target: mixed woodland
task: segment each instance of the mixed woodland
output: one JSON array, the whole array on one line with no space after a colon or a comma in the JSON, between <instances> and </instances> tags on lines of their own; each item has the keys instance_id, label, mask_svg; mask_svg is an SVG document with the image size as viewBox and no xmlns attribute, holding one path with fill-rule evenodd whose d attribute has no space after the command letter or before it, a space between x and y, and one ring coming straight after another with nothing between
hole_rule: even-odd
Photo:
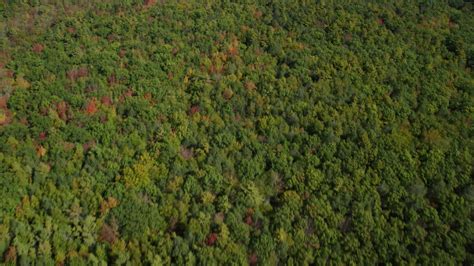
<instances>
[{"instance_id":1,"label":"mixed woodland","mask_svg":"<svg viewBox=\"0 0 474 266\"><path fill-rule=\"evenodd\" d=\"M474 4L470 1L455 0L353 1L214 0L30 1L0 1L0 262L9 265L196 265L374 265L380 263L399 265L474 265L474 124Z\"/></svg>"}]
</instances>

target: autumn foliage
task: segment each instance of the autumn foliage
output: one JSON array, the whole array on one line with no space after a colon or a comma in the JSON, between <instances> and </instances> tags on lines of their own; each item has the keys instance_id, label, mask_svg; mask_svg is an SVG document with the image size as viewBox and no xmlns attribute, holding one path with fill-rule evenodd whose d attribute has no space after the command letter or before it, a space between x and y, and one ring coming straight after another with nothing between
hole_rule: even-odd
<instances>
[{"instance_id":1,"label":"autumn foliage","mask_svg":"<svg viewBox=\"0 0 474 266\"><path fill-rule=\"evenodd\" d=\"M101 227L99 235L99 241L106 242L110 244L114 244L117 241L118 237L117 233L112 227L107 224L105 224Z\"/></svg>"},{"instance_id":2,"label":"autumn foliage","mask_svg":"<svg viewBox=\"0 0 474 266\"><path fill-rule=\"evenodd\" d=\"M88 101L85 107L85 110L86 114L91 115L95 114L96 113L98 109L97 104L98 104L96 98L92 98L92 99Z\"/></svg>"},{"instance_id":3,"label":"autumn foliage","mask_svg":"<svg viewBox=\"0 0 474 266\"><path fill-rule=\"evenodd\" d=\"M213 233L209 234L206 240L206 244L209 246L211 246L215 244L218 238L217 234L216 233Z\"/></svg>"},{"instance_id":4,"label":"autumn foliage","mask_svg":"<svg viewBox=\"0 0 474 266\"><path fill-rule=\"evenodd\" d=\"M75 81L80 78L87 77L89 73L88 69L85 67L81 67L79 68L73 69L67 72L67 76L69 80L74 81Z\"/></svg>"},{"instance_id":5,"label":"autumn foliage","mask_svg":"<svg viewBox=\"0 0 474 266\"><path fill-rule=\"evenodd\" d=\"M199 112L200 112L200 108L199 105L194 105L192 106L191 106L188 112L189 115L193 115Z\"/></svg>"},{"instance_id":6,"label":"autumn foliage","mask_svg":"<svg viewBox=\"0 0 474 266\"><path fill-rule=\"evenodd\" d=\"M144 6L147 8L152 6L156 4L156 0L144 0Z\"/></svg>"},{"instance_id":7,"label":"autumn foliage","mask_svg":"<svg viewBox=\"0 0 474 266\"><path fill-rule=\"evenodd\" d=\"M108 96L105 96L101 97L101 103L106 106L112 106L113 103L111 98Z\"/></svg>"},{"instance_id":8,"label":"autumn foliage","mask_svg":"<svg viewBox=\"0 0 474 266\"><path fill-rule=\"evenodd\" d=\"M0 126L8 124L11 120L12 114L7 105L8 97L7 95L3 95L5 96L0 96Z\"/></svg>"},{"instance_id":9,"label":"autumn foliage","mask_svg":"<svg viewBox=\"0 0 474 266\"><path fill-rule=\"evenodd\" d=\"M68 105L65 101L61 101L56 104L56 111L60 119L67 121L68 119Z\"/></svg>"},{"instance_id":10,"label":"autumn foliage","mask_svg":"<svg viewBox=\"0 0 474 266\"><path fill-rule=\"evenodd\" d=\"M44 50L44 46L42 44L38 43L36 43L35 45L34 43L32 50L36 53L40 53Z\"/></svg>"},{"instance_id":11,"label":"autumn foliage","mask_svg":"<svg viewBox=\"0 0 474 266\"><path fill-rule=\"evenodd\" d=\"M376 1L234 1L158 0L8 1L0 3L0 265L474 265L474 186L473 179L474 33L473 4L468 0Z\"/></svg>"}]
</instances>

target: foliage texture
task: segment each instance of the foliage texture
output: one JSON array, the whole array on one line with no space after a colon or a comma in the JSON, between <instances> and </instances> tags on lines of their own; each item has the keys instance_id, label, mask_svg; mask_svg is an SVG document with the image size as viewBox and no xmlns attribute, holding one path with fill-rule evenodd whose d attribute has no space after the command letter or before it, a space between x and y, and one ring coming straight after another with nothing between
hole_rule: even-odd
<instances>
[{"instance_id":1,"label":"foliage texture","mask_svg":"<svg viewBox=\"0 0 474 266\"><path fill-rule=\"evenodd\" d=\"M407 1L151 1L9 1L0 2L0 261L6 264L73 265L139 264L266 265L351 264L372 265L379 263L437 265L474 264L473 104L474 96L474 18L472 1Z\"/></svg>"}]
</instances>

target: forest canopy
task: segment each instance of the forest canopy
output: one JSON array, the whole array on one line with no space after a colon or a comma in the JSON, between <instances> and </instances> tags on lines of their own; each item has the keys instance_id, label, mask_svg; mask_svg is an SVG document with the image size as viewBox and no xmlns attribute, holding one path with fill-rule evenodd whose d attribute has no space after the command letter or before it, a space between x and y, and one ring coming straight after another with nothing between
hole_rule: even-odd
<instances>
[{"instance_id":1,"label":"forest canopy","mask_svg":"<svg viewBox=\"0 0 474 266\"><path fill-rule=\"evenodd\" d=\"M474 105L474 14L472 1L455 0L381 1L204 1L131 0L117 1L1 1L0 5L0 262L9 265L108 265L171 265L320 265L373 264L474 265L474 143L473 133Z\"/></svg>"}]
</instances>

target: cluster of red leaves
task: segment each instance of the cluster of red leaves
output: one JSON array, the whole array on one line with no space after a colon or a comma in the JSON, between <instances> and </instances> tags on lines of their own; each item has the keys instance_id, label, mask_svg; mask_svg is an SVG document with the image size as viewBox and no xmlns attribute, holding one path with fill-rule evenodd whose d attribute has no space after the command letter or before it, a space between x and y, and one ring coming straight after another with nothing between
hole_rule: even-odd
<instances>
[{"instance_id":1,"label":"cluster of red leaves","mask_svg":"<svg viewBox=\"0 0 474 266\"><path fill-rule=\"evenodd\" d=\"M228 51L230 56L236 56L238 54L238 50L237 47L231 46Z\"/></svg>"},{"instance_id":2,"label":"cluster of red leaves","mask_svg":"<svg viewBox=\"0 0 474 266\"><path fill-rule=\"evenodd\" d=\"M77 69L73 69L69 71L68 71L67 75L68 79L73 80L71 81L76 81L78 78L87 77L89 73L87 68L85 67L81 67Z\"/></svg>"},{"instance_id":3,"label":"cluster of red leaves","mask_svg":"<svg viewBox=\"0 0 474 266\"><path fill-rule=\"evenodd\" d=\"M41 142L42 141L46 140L47 136L47 132L43 131L44 132L40 132L38 138Z\"/></svg>"},{"instance_id":4,"label":"cluster of red leaves","mask_svg":"<svg viewBox=\"0 0 474 266\"><path fill-rule=\"evenodd\" d=\"M144 3L144 7L145 7L147 8L152 6L156 4L156 0L145 0Z\"/></svg>"},{"instance_id":5,"label":"cluster of red leaves","mask_svg":"<svg viewBox=\"0 0 474 266\"><path fill-rule=\"evenodd\" d=\"M239 52L238 49L239 42L238 41L236 38L234 38L231 43L231 44L228 49L228 54L232 57L237 56Z\"/></svg>"},{"instance_id":6,"label":"cluster of red leaves","mask_svg":"<svg viewBox=\"0 0 474 266\"><path fill-rule=\"evenodd\" d=\"M101 99L101 103L106 106L112 106L113 103L111 98L108 96L103 96Z\"/></svg>"},{"instance_id":7,"label":"cluster of red leaves","mask_svg":"<svg viewBox=\"0 0 474 266\"><path fill-rule=\"evenodd\" d=\"M37 53L41 53L44 49L44 46L42 44L38 43L34 44L32 48L33 52Z\"/></svg>"},{"instance_id":8,"label":"cluster of red leaves","mask_svg":"<svg viewBox=\"0 0 474 266\"><path fill-rule=\"evenodd\" d=\"M252 216L246 216L245 221L245 223L251 226L253 226L253 220Z\"/></svg>"},{"instance_id":9,"label":"cluster of red leaves","mask_svg":"<svg viewBox=\"0 0 474 266\"><path fill-rule=\"evenodd\" d=\"M69 117L68 114L68 106L66 102L64 101L62 101L56 104L56 111L60 119L64 120L62 121L67 121Z\"/></svg>"},{"instance_id":10,"label":"cluster of red leaves","mask_svg":"<svg viewBox=\"0 0 474 266\"><path fill-rule=\"evenodd\" d=\"M245 222L248 225L253 226L254 224L253 217L252 219L254 211L254 210L250 208L249 208L246 213Z\"/></svg>"},{"instance_id":11,"label":"cluster of red leaves","mask_svg":"<svg viewBox=\"0 0 474 266\"><path fill-rule=\"evenodd\" d=\"M183 159L188 160L193 158L193 153L192 149L188 148L182 146L180 149L180 153Z\"/></svg>"},{"instance_id":12,"label":"cluster of red leaves","mask_svg":"<svg viewBox=\"0 0 474 266\"><path fill-rule=\"evenodd\" d=\"M83 151L86 152L93 148L93 146L94 148L96 144L95 140L91 140L83 144Z\"/></svg>"},{"instance_id":13,"label":"cluster of red leaves","mask_svg":"<svg viewBox=\"0 0 474 266\"><path fill-rule=\"evenodd\" d=\"M97 112L98 108L97 106L97 102L96 98L91 98L93 99L89 100L85 107L85 110L86 114L91 115L95 114Z\"/></svg>"},{"instance_id":14,"label":"cluster of red leaves","mask_svg":"<svg viewBox=\"0 0 474 266\"><path fill-rule=\"evenodd\" d=\"M122 94L119 98L119 99L120 102L124 102L126 98L132 97L134 95L134 91L130 88Z\"/></svg>"},{"instance_id":15,"label":"cluster of red leaves","mask_svg":"<svg viewBox=\"0 0 474 266\"><path fill-rule=\"evenodd\" d=\"M199 112L200 112L200 106L198 105L195 105L191 106L190 110L189 108L188 114L191 116Z\"/></svg>"},{"instance_id":16,"label":"cluster of red leaves","mask_svg":"<svg viewBox=\"0 0 474 266\"><path fill-rule=\"evenodd\" d=\"M256 253L253 253L249 255L248 260L249 265L253 266L256 265L257 265L258 261L258 257L257 257Z\"/></svg>"},{"instance_id":17,"label":"cluster of red leaves","mask_svg":"<svg viewBox=\"0 0 474 266\"><path fill-rule=\"evenodd\" d=\"M11 70L6 70L5 72L5 76L9 78L13 78L14 76L14 72Z\"/></svg>"},{"instance_id":18,"label":"cluster of red leaves","mask_svg":"<svg viewBox=\"0 0 474 266\"><path fill-rule=\"evenodd\" d=\"M218 238L218 235L216 233L213 233L209 234L206 240L206 244L209 246L211 246L215 244Z\"/></svg>"},{"instance_id":19,"label":"cluster of red leaves","mask_svg":"<svg viewBox=\"0 0 474 266\"><path fill-rule=\"evenodd\" d=\"M118 238L118 234L117 234L116 230L113 229L113 227L108 225L109 224L104 224L101 229L99 235L99 241L104 242L108 242L106 243L112 244L116 242Z\"/></svg>"}]
</instances>

